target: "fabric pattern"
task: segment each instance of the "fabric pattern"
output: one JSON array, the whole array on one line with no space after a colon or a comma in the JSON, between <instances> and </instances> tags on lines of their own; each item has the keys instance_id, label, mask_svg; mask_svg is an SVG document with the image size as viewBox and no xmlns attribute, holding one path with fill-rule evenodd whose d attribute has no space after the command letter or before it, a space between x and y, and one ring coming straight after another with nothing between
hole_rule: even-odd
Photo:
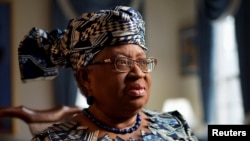
<instances>
[{"instance_id":1,"label":"fabric pattern","mask_svg":"<svg viewBox=\"0 0 250 141\"><path fill-rule=\"evenodd\" d=\"M70 20L67 28L63 31L59 29L48 32L42 29L36 27L32 28L20 43L18 50L20 71L21 71L21 79L24 83L29 80L54 78L58 73L58 69L71 67L75 71L82 66L86 66L93 58L97 54L106 46L129 44L136 44L143 48L146 52L147 48L145 45L145 24L140 13L134 10L133 8L124 6L118 6L111 10L102 10L98 12L87 13L83 13L80 17Z\"/></svg>"},{"instance_id":2,"label":"fabric pattern","mask_svg":"<svg viewBox=\"0 0 250 141\"><path fill-rule=\"evenodd\" d=\"M143 139L134 139L132 138L128 141L198 141L198 140L185 120L182 116L178 111L174 111L170 112L160 113L144 109L143 111L148 117L150 119L148 127L152 133L148 133L142 130L141 133ZM78 122L64 122L66 123L57 124L51 127L36 135L31 141L40 141L44 140L55 141L63 141L67 140L82 141L113 141L107 134L102 137L98 138L99 131L91 132L86 132L89 127L78 126ZM117 136L115 141L126 141L118 136Z\"/></svg>"}]
</instances>

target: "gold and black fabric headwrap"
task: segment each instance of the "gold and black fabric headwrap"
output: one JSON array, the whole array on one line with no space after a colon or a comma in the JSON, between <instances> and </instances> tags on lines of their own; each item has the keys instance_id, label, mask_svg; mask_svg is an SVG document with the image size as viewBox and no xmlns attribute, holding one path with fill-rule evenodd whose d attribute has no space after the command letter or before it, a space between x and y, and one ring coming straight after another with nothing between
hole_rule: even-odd
<instances>
[{"instance_id":1,"label":"gold and black fabric headwrap","mask_svg":"<svg viewBox=\"0 0 250 141\"><path fill-rule=\"evenodd\" d=\"M111 10L101 10L97 12L87 13L83 13L80 17L70 20L67 28L63 31L58 29L50 32L34 27L29 32L20 43L18 50L19 62L21 76L21 80L24 82L35 79L46 79L53 78L58 75L58 69L63 68L71 67L74 72L82 66L86 66L93 58L97 54L106 46L128 44L136 44L142 47L146 52L147 48L145 45L145 24L140 13L130 7L122 6L118 6Z\"/></svg>"}]
</instances>

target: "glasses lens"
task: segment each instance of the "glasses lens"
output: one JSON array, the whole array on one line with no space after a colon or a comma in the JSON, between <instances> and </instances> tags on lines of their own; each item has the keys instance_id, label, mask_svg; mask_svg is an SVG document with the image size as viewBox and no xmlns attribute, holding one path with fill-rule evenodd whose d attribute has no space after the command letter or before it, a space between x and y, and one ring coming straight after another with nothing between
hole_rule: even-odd
<instances>
[{"instance_id":1,"label":"glasses lens","mask_svg":"<svg viewBox=\"0 0 250 141\"><path fill-rule=\"evenodd\" d=\"M142 59L139 61L139 65L142 71L145 72L150 72L154 69L155 63L155 59L153 58L145 58L147 59Z\"/></svg>"},{"instance_id":2,"label":"glasses lens","mask_svg":"<svg viewBox=\"0 0 250 141\"><path fill-rule=\"evenodd\" d=\"M116 57L115 63L115 67L117 71L122 72L126 72L130 71L131 68L134 64L134 60L124 57L118 57L117 59ZM136 63L140 68L143 72L151 72L154 68L156 64L156 59L154 58L146 58L144 59L139 59L135 61Z\"/></svg>"},{"instance_id":3,"label":"glasses lens","mask_svg":"<svg viewBox=\"0 0 250 141\"><path fill-rule=\"evenodd\" d=\"M127 59L129 58L123 57L119 57L115 59L115 67L117 71L121 72L125 72L129 71L130 67L128 66L132 63Z\"/></svg>"}]
</instances>

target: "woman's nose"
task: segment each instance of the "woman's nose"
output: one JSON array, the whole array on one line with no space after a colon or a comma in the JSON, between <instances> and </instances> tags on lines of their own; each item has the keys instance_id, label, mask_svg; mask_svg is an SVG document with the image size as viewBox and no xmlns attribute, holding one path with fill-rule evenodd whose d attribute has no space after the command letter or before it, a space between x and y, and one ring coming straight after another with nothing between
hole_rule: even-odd
<instances>
[{"instance_id":1,"label":"woman's nose","mask_svg":"<svg viewBox=\"0 0 250 141\"><path fill-rule=\"evenodd\" d=\"M130 72L128 72L134 75L132 76L143 77L144 77L146 73L143 72L136 61L132 64L134 65L129 66L132 68L130 68Z\"/></svg>"}]
</instances>

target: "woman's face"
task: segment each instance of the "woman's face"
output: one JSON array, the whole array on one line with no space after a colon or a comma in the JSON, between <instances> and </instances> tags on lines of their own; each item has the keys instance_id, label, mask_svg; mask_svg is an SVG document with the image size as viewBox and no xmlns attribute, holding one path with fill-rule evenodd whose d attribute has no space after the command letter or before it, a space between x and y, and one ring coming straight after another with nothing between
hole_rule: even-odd
<instances>
[{"instance_id":1,"label":"woman's face","mask_svg":"<svg viewBox=\"0 0 250 141\"><path fill-rule=\"evenodd\" d=\"M115 112L120 111L122 112L127 111L134 111L139 109L143 107L148 101L150 94L151 81L151 77L149 73L145 73L141 71L139 67L135 64L129 72L118 72L115 68L114 63L107 63L103 64L99 64L87 66L89 70L88 75L88 89L91 95L94 96L95 102L94 100L94 105L103 111L111 111ZM146 54L140 46L132 44L128 44L126 45L112 46L104 48L94 59L93 62L101 61L105 59L117 57L126 57L130 58L134 60L141 58L146 58Z\"/></svg>"}]
</instances>

